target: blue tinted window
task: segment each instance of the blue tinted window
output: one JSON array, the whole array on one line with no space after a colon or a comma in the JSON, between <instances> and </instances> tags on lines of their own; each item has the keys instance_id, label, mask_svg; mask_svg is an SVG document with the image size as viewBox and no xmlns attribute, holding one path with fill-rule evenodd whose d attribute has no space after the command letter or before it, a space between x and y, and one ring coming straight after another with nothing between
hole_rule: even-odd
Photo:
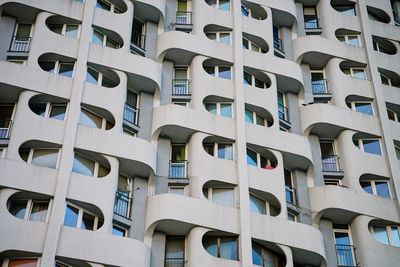
<instances>
[{"instance_id":1,"label":"blue tinted window","mask_svg":"<svg viewBox=\"0 0 400 267\"><path fill-rule=\"evenodd\" d=\"M76 208L69 205L67 205L66 208L64 220L64 224L62 225L67 226L76 227L77 225L78 216L79 210Z\"/></svg>"},{"instance_id":2,"label":"blue tinted window","mask_svg":"<svg viewBox=\"0 0 400 267\"><path fill-rule=\"evenodd\" d=\"M381 151L379 141L377 140L363 140L363 144L364 150L365 152L374 154L379 155L381 155Z\"/></svg>"},{"instance_id":3,"label":"blue tinted window","mask_svg":"<svg viewBox=\"0 0 400 267\"><path fill-rule=\"evenodd\" d=\"M373 115L373 112L371 103L355 103L355 108L357 112L365 113L366 114Z\"/></svg>"}]
</instances>

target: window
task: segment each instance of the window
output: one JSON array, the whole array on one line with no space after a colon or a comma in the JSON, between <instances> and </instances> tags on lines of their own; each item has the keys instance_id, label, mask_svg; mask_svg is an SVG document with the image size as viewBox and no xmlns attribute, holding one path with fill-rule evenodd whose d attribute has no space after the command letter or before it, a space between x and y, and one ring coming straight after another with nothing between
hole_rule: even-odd
<instances>
[{"instance_id":1,"label":"window","mask_svg":"<svg viewBox=\"0 0 400 267\"><path fill-rule=\"evenodd\" d=\"M186 102L178 102L174 101L173 103L172 101L172 104L180 106L187 107L188 105L188 103Z\"/></svg>"},{"instance_id":2,"label":"window","mask_svg":"<svg viewBox=\"0 0 400 267\"><path fill-rule=\"evenodd\" d=\"M234 260L238 261L239 259L238 244L238 239L237 237L227 236L204 236L203 239L203 245L207 252L213 256L215 257L222 258L230 260Z\"/></svg>"},{"instance_id":3,"label":"window","mask_svg":"<svg viewBox=\"0 0 400 267\"><path fill-rule=\"evenodd\" d=\"M68 37L75 38L79 38L80 29L80 25L68 24L50 24L49 26L48 24L49 29L54 32L65 36Z\"/></svg>"},{"instance_id":4,"label":"window","mask_svg":"<svg viewBox=\"0 0 400 267\"><path fill-rule=\"evenodd\" d=\"M230 44L231 42L231 33L229 32L207 32L206 35L209 39L214 40L218 42L224 43L226 44Z\"/></svg>"},{"instance_id":5,"label":"window","mask_svg":"<svg viewBox=\"0 0 400 267\"><path fill-rule=\"evenodd\" d=\"M285 106L286 102L285 95L281 92L278 91L277 93L278 107L278 115L279 119L289 122L289 116L287 107Z\"/></svg>"},{"instance_id":6,"label":"window","mask_svg":"<svg viewBox=\"0 0 400 267\"><path fill-rule=\"evenodd\" d=\"M252 86L253 85L256 87L265 89L266 88L268 87L266 83L260 79L256 77L257 76L251 74L246 71L244 71L243 74L244 79L243 82L244 84Z\"/></svg>"},{"instance_id":7,"label":"window","mask_svg":"<svg viewBox=\"0 0 400 267\"><path fill-rule=\"evenodd\" d=\"M324 179L324 184L327 185L331 185L338 186L342 185L342 183L340 179L336 179L332 178L333 179Z\"/></svg>"},{"instance_id":8,"label":"window","mask_svg":"<svg viewBox=\"0 0 400 267\"><path fill-rule=\"evenodd\" d=\"M59 261L56 261L54 267L70 267L70 266ZM76 0L74 1L78 1L80 0Z\"/></svg>"},{"instance_id":9,"label":"window","mask_svg":"<svg viewBox=\"0 0 400 267\"><path fill-rule=\"evenodd\" d=\"M118 82L116 82L109 78L107 76L91 67L88 66L87 69L86 78L86 82L94 84L103 86L104 87L114 87L118 85Z\"/></svg>"},{"instance_id":10,"label":"window","mask_svg":"<svg viewBox=\"0 0 400 267\"><path fill-rule=\"evenodd\" d=\"M55 119L60 120L65 120L68 104L60 103L61 104L56 103L44 102L33 102L35 103L30 103L29 105L32 111L36 114L43 117Z\"/></svg>"},{"instance_id":11,"label":"window","mask_svg":"<svg viewBox=\"0 0 400 267\"><path fill-rule=\"evenodd\" d=\"M397 159L400 160L400 147L395 146L395 151Z\"/></svg>"},{"instance_id":12,"label":"window","mask_svg":"<svg viewBox=\"0 0 400 267\"><path fill-rule=\"evenodd\" d=\"M346 105L354 111L370 115L373 115L373 111L372 102L368 102L360 101L358 102L347 102Z\"/></svg>"},{"instance_id":13,"label":"window","mask_svg":"<svg viewBox=\"0 0 400 267\"><path fill-rule=\"evenodd\" d=\"M185 187L183 186L169 186L169 193L179 195L185 195Z\"/></svg>"},{"instance_id":14,"label":"window","mask_svg":"<svg viewBox=\"0 0 400 267\"><path fill-rule=\"evenodd\" d=\"M166 236L165 253L165 267L171 267L182 266L186 265L185 262L185 237L183 236Z\"/></svg>"},{"instance_id":15,"label":"window","mask_svg":"<svg viewBox=\"0 0 400 267\"><path fill-rule=\"evenodd\" d=\"M337 260L339 266L355 266L355 260L354 247L352 241L350 230L348 226L349 225L338 225L334 224L333 229L335 241Z\"/></svg>"},{"instance_id":16,"label":"window","mask_svg":"<svg viewBox=\"0 0 400 267\"><path fill-rule=\"evenodd\" d=\"M393 246L400 247L400 243L399 226L373 226L373 230L375 239L379 242L384 244Z\"/></svg>"},{"instance_id":17,"label":"window","mask_svg":"<svg viewBox=\"0 0 400 267\"><path fill-rule=\"evenodd\" d=\"M100 178L105 176L109 173L109 169L99 164L99 162L91 160L85 156L84 156L79 153L75 152L74 157L72 169L72 172L78 173L83 175L92 176L95 178Z\"/></svg>"},{"instance_id":18,"label":"window","mask_svg":"<svg viewBox=\"0 0 400 267\"><path fill-rule=\"evenodd\" d=\"M361 186L364 190L367 193L379 196L386 198L391 198L388 182L389 181L381 180L372 180L368 181L362 181L360 182Z\"/></svg>"},{"instance_id":19,"label":"window","mask_svg":"<svg viewBox=\"0 0 400 267\"><path fill-rule=\"evenodd\" d=\"M379 140L373 139L353 139L353 142L355 146L365 152L378 155L382 155L381 151L380 144Z\"/></svg>"},{"instance_id":20,"label":"window","mask_svg":"<svg viewBox=\"0 0 400 267\"><path fill-rule=\"evenodd\" d=\"M90 127L106 130L107 130L111 129L114 125L114 124L99 116L92 112L82 107L81 110L80 114L79 123L80 125L84 125Z\"/></svg>"},{"instance_id":21,"label":"window","mask_svg":"<svg viewBox=\"0 0 400 267\"><path fill-rule=\"evenodd\" d=\"M333 6L333 8L337 11L341 13L350 15L355 16L356 16L355 6L353 5L343 5L339 6Z\"/></svg>"},{"instance_id":22,"label":"window","mask_svg":"<svg viewBox=\"0 0 400 267\"><path fill-rule=\"evenodd\" d=\"M385 75L381 73L380 74L382 84L390 86L399 87L400 87L400 83L397 82Z\"/></svg>"},{"instance_id":23,"label":"window","mask_svg":"<svg viewBox=\"0 0 400 267\"><path fill-rule=\"evenodd\" d=\"M60 149L46 148L32 148L28 149L21 149L20 152L21 158L30 164L46 167L50 168L57 169L58 165L58 161Z\"/></svg>"},{"instance_id":24,"label":"window","mask_svg":"<svg viewBox=\"0 0 400 267\"><path fill-rule=\"evenodd\" d=\"M5 259L3 265L3 266L10 267L37 267L38 265L38 259L32 259L34 258L26 259L20 258L18 259ZM0 265L2 263L1 259L0 261Z\"/></svg>"},{"instance_id":25,"label":"window","mask_svg":"<svg viewBox=\"0 0 400 267\"><path fill-rule=\"evenodd\" d=\"M232 118L232 103L205 103L205 107L207 111L213 114L222 116L230 118Z\"/></svg>"},{"instance_id":26,"label":"window","mask_svg":"<svg viewBox=\"0 0 400 267\"><path fill-rule=\"evenodd\" d=\"M230 11L230 1L228 0L206 0L207 4L215 8L218 8L225 11Z\"/></svg>"},{"instance_id":27,"label":"window","mask_svg":"<svg viewBox=\"0 0 400 267\"><path fill-rule=\"evenodd\" d=\"M96 5L96 7L103 9L107 11L110 11L116 13L124 13L118 7L113 4L109 3L108 1L102 0L97 0Z\"/></svg>"},{"instance_id":28,"label":"window","mask_svg":"<svg viewBox=\"0 0 400 267\"><path fill-rule=\"evenodd\" d=\"M268 158L267 158L259 153L247 148L247 164L253 166L257 167L261 167L263 169L268 169L266 170L274 169L276 166L276 162Z\"/></svg>"},{"instance_id":29,"label":"window","mask_svg":"<svg viewBox=\"0 0 400 267\"><path fill-rule=\"evenodd\" d=\"M108 36L107 35L102 33L100 30L96 29L92 29L92 38L91 42L97 44L108 47L116 49L120 48L120 44L117 42L113 40Z\"/></svg>"},{"instance_id":30,"label":"window","mask_svg":"<svg viewBox=\"0 0 400 267\"><path fill-rule=\"evenodd\" d=\"M90 212L76 205L69 202L67 202L64 218L64 222L63 225L78 228L89 230L93 230L94 231L101 227L103 223L103 220L93 213Z\"/></svg>"},{"instance_id":31,"label":"window","mask_svg":"<svg viewBox=\"0 0 400 267\"><path fill-rule=\"evenodd\" d=\"M306 29L317 29L319 28L317 15L316 8L316 7L312 6L314 7L304 7L303 11L304 15L305 30Z\"/></svg>"},{"instance_id":32,"label":"window","mask_svg":"<svg viewBox=\"0 0 400 267\"><path fill-rule=\"evenodd\" d=\"M259 45L247 38L243 37L242 38L242 48L244 49L253 51L262 53L266 53L265 49L261 48Z\"/></svg>"},{"instance_id":33,"label":"window","mask_svg":"<svg viewBox=\"0 0 400 267\"><path fill-rule=\"evenodd\" d=\"M311 70L311 78L312 90L313 94L326 94L328 93L327 82L325 78L325 73L324 69L319 69L317 70Z\"/></svg>"},{"instance_id":34,"label":"window","mask_svg":"<svg viewBox=\"0 0 400 267\"><path fill-rule=\"evenodd\" d=\"M115 192L114 213L127 218L130 218L132 200L133 192L132 187L133 189L133 183L131 178L127 176L120 174L119 173L118 180L118 185L116 193Z\"/></svg>"},{"instance_id":35,"label":"window","mask_svg":"<svg viewBox=\"0 0 400 267\"><path fill-rule=\"evenodd\" d=\"M12 215L18 218L26 220L44 222L48 222L49 216L49 210L51 206L52 200L30 199L12 199L9 204L9 210Z\"/></svg>"},{"instance_id":36,"label":"window","mask_svg":"<svg viewBox=\"0 0 400 267\"><path fill-rule=\"evenodd\" d=\"M58 61L40 61L39 64L42 69L51 73L53 73L57 74L71 78L74 76L74 63L72 62L63 62L56 60Z\"/></svg>"},{"instance_id":37,"label":"window","mask_svg":"<svg viewBox=\"0 0 400 267\"><path fill-rule=\"evenodd\" d=\"M217 157L222 159L233 160L233 144L231 143L204 143L203 146L207 153L211 155L212 156Z\"/></svg>"},{"instance_id":38,"label":"window","mask_svg":"<svg viewBox=\"0 0 400 267\"><path fill-rule=\"evenodd\" d=\"M209 74L213 76L225 79L231 80L231 67L229 66L204 66L205 71Z\"/></svg>"},{"instance_id":39,"label":"window","mask_svg":"<svg viewBox=\"0 0 400 267\"><path fill-rule=\"evenodd\" d=\"M267 209L268 203L255 195L250 193L250 211L256 213L263 214L267 214Z\"/></svg>"},{"instance_id":40,"label":"window","mask_svg":"<svg viewBox=\"0 0 400 267\"><path fill-rule=\"evenodd\" d=\"M235 193L234 188L208 188L209 192L209 196L210 194L212 202L218 204L228 206L235 207Z\"/></svg>"},{"instance_id":41,"label":"window","mask_svg":"<svg viewBox=\"0 0 400 267\"><path fill-rule=\"evenodd\" d=\"M248 108L245 108L245 121L249 123L253 123L258 125L265 126L269 127L270 125L270 124L267 119L266 119L259 115L255 112Z\"/></svg>"},{"instance_id":42,"label":"window","mask_svg":"<svg viewBox=\"0 0 400 267\"><path fill-rule=\"evenodd\" d=\"M359 35L341 35L336 37L343 43L358 47L362 46L360 44Z\"/></svg>"},{"instance_id":43,"label":"window","mask_svg":"<svg viewBox=\"0 0 400 267\"><path fill-rule=\"evenodd\" d=\"M341 68L342 72L347 75L352 77L355 78L366 80L366 76L365 69L363 68Z\"/></svg>"},{"instance_id":44,"label":"window","mask_svg":"<svg viewBox=\"0 0 400 267\"><path fill-rule=\"evenodd\" d=\"M17 64L22 65L26 66L24 65L26 65L26 60L20 59L7 59L8 62Z\"/></svg>"},{"instance_id":45,"label":"window","mask_svg":"<svg viewBox=\"0 0 400 267\"><path fill-rule=\"evenodd\" d=\"M5 147L0 147L0 159L3 158L5 158L7 148Z\"/></svg>"},{"instance_id":46,"label":"window","mask_svg":"<svg viewBox=\"0 0 400 267\"><path fill-rule=\"evenodd\" d=\"M287 215L288 220L291 221L296 222L298 221L298 217L297 215L293 213L288 210Z\"/></svg>"},{"instance_id":47,"label":"window","mask_svg":"<svg viewBox=\"0 0 400 267\"><path fill-rule=\"evenodd\" d=\"M276 253L269 249L264 247L253 241L252 242L252 254L253 264L258 266L269 267L275 267L284 266L284 261L280 255L279 257Z\"/></svg>"},{"instance_id":48,"label":"window","mask_svg":"<svg viewBox=\"0 0 400 267\"><path fill-rule=\"evenodd\" d=\"M112 234L113 235L122 237L126 237L127 235L127 230L122 227L118 226L114 224L113 223Z\"/></svg>"},{"instance_id":49,"label":"window","mask_svg":"<svg viewBox=\"0 0 400 267\"><path fill-rule=\"evenodd\" d=\"M243 16L249 17L250 13L250 9L242 5L241 6L241 12Z\"/></svg>"},{"instance_id":50,"label":"window","mask_svg":"<svg viewBox=\"0 0 400 267\"><path fill-rule=\"evenodd\" d=\"M19 52L28 52L29 50L30 44L30 40L32 36L33 30L33 24L16 23L14 34L10 47L10 51Z\"/></svg>"}]
</instances>

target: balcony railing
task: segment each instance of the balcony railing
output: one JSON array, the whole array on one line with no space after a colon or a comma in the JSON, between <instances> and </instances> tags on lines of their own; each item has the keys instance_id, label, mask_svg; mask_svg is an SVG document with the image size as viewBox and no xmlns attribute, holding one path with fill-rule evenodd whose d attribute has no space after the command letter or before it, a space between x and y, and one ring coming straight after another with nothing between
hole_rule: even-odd
<instances>
[{"instance_id":1,"label":"balcony railing","mask_svg":"<svg viewBox=\"0 0 400 267\"><path fill-rule=\"evenodd\" d=\"M164 267L184 267L186 265L187 261L183 258L165 258L165 263Z\"/></svg>"},{"instance_id":2,"label":"balcony railing","mask_svg":"<svg viewBox=\"0 0 400 267\"><path fill-rule=\"evenodd\" d=\"M176 24L181 25L192 25L192 12L182 11L177 11L176 16Z\"/></svg>"},{"instance_id":3,"label":"balcony railing","mask_svg":"<svg viewBox=\"0 0 400 267\"><path fill-rule=\"evenodd\" d=\"M137 126L138 126L139 114L139 109L127 103L125 103L123 119Z\"/></svg>"},{"instance_id":4,"label":"balcony railing","mask_svg":"<svg viewBox=\"0 0 400 267\"><path fill-rule=\"evenodd\" d=\"M284 106L280 104L278 104L278 114L279 118L287 122L289 122L289 118L288 109Z\"/></svg>"},{"instance_id":5,"label":"balcony railing","mask_svg":"<svg viewBox=\"0 0 400 267\"><path fill-rule=\"evenodd\" d=\"M130 212L131 208L132 200L127 194L128 193L116 192L115 199L114 209L114 213L127 218L130 218Z\"/></svg>"},{"instance_id":6,"label":"balcony railing","mask_svg":"<svg viewBox=\"0 0 400 267\"><path fill-rule=\"evenodd\" d=\"M322 164L322 170L328 172L336 172L340 171L339 160L339 156L337 155L333 155L323 154L322 156L321 154Z\"/></svg>"},{"instance_id":7,"label":"balcony railing","mask_svg":"<svg viewBox=\"0 0 400 267\"><path fill-rule=\"evenodd\" d=\"M30 47L30 45L31 37L25 37L17 36L13 36L10 44L9 51L12 52L28 52Z\"/></svg>"},{"instance_id":8,"label":"balcony railing","mask_svg":"<svg viewBox=\"0 0 400 267\"><path fill-rule=\"evenodd\" d=\"M131 43L137 47L138 47L143 50L145 50L145 35L138 31L133 31L131 42Z\"/></svg>"},{"instance_id":9,"label":"balcony railing","mask_svg":"<svg viewBox=\"0 0 400 267\"><path fill-rule=\"evenodd\" d=\"M189 88L189 80L187 79L173 79L173 87L172 94L175 95L190 95Z\"/></svg>"},{"instance_id":10,"label":"balcony railing","mask_svg":"<svg viewBox=\"0 0 400 267\"><path fill-rule=\"evenodd\" d=\"M296 197L296 188L293 187L289 185L285 185L286 198L287 202L291 203L291 204L295 205L297 204Z\"/></svg>"},{"instance_id":11,"label":"balcony railing","mask_svg":"<svg viewBox=\"0 0 400 267\"><path fill-rule=\"evenodd\" d=\"M9 139L10 137L12 125L12 121L10 120L0 120L0 139Z\"/></svg>"},{"instance_id":12,"label":"balcony railing","mask_svg":"<svg viewBox=\"0 0 400 267\"><path fill-rule=\"evenodd\" d=\"M336 244L336 250L337 260L338 266L343 267L351 267L358 266L356 258L355 249L356 248L352 245L346 245Z\"/></svg>"},{"instance_id":13,"label":"balcony railing","mask_svg":"<svg viewBox=\"0 0 400 267\"><path fill-rule=\"evenodd\" d=\"M283 43L281 39L279 38L274 38L274 48L275 48L280 51L283 52Z\"/></svg>"},{"instance_id":14,"label":"balcony railing","mask_svg":"<svg viewBox=\"0 0 400 267\"><path fill-rule=\"evenodd\" d=\"M323 80L316 80L312 81L312 90L313 94L319 95L328 94L330 93L328 89L328 81L325 79L321 79Z\"/></svg>"},{"instance_id":15,"label":"balcony railing","mask_svg":"<svg viewBox=\"0 0 400 267\"><path fill-rule=\"evenodd\" d=\"M188 161L186 160L171 160L170 162L170 166L169 177L172 178L187 178L188 168Z\"/></svg>"}]
</instances>

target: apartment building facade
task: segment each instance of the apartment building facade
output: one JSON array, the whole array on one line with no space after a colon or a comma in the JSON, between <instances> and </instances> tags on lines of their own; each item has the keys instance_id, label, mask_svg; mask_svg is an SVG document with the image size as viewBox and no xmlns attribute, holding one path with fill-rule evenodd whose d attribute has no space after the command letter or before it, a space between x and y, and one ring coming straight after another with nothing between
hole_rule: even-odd
<instances>
[{"instance_id":1,"label":"apartment building facade","mask_svg":"<svg viewBox=\"0 0 400 267\"><path fill-rule=\"evenodd\" d=\"M226 0L0 0L0 266L39 266L238 267L258 266L269 267L359 266L366 267L395 267L400 261L400 221L399 212L400 166L400 0L254 0L250 1Z\"/></svg>"}]
</instances>

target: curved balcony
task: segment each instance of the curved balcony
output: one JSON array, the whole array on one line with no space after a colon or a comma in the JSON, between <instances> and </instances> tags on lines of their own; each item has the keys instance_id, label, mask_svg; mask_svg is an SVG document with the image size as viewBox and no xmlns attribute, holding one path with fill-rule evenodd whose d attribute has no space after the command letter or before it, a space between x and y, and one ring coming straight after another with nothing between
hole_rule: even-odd
<instances>
[{"instance_id":1,"label":"curved balcony","mask_svg":"<svg viewBox=\"0 0 400 267\"><path fill-rule=\"evenodd\" d=\"M146 235L151 237L155 229L161 230L167 232L172 230L171 226L175 222L177 227L179 224L179 232L187 232L194 226L203 226L208 228L217 229L228 232L239 234L239 210L236 208L215 204L208 201L194 198L170 194L163 194L159 195L151 196L148 199L146 222ZM201 209L201 213L197 212Z\"/></svg>"},{"instance_id":2,"label":"curved balcony","mask_svg":"<svg viewBox=\"0 0 400 267\"><path fill-rule=\"evenodd\" d=\"M352 129L356 131L373 134L374 135L380 135L379 127L377 117L357 112L352 111L348 109L335 107L335 106L323 104L315 104L304 107L300 107L300 111L303 119L302 122L302 130L305 135L312 133L325 137L336 137L343 129Z\"/></svg>"},{"instance_id":3,"label":"curved balcony","mask_svg":"<svg viewBox=\"0 0 400 267\"><path fill-rule=\"evenodd\" d=\"M334 220L344 220L344 223L348 223L356 216L360 214L376 217L391 221L397 221L398 219L396 212L396 205L394 200L374 196L361 190L355 190L337 186L330 185L324 186L310 188L310 196L311 210L316 212L313 219L314 223L318 223L321 217L322 217ZM383 210L382 207L386 207Z\"/></svg>"},{"instance_id":4,"label":"curved balcony","mask_svg":"<svg viewBox=\"0 0 400 267\"><path fill-rule=\"evenodd\" d=\"M266 6L272 9L272 12L274 23L276 20L279 25L285 25L290 28L297 19L297 13L295 4L293 1L285 0L280 1L268 0L251 0L247 2L249 2L256 3L260 5Z\"/></svg>"},{"instance_id":5,"label":"curved balcony","mask_svg":"<svg viewBox=\"0 0 400 267\"><path fill-rule=\"evenodd\" d=\"M304 258L308 263L318 265L321 261L325 261L325 253L323 237L320 231L315 227L290 221L276 217L267 216L255 213L251 213L251 221L252 237L257 239L271 242L287 246L291 248L295 257L299 259ZM280 230L285 228L285 231Z\"/></svg>"},{"instance_id":6,"label":"curved balcony","mask_svg":"<svg viewBox=\"0 0 400 267\"><path fill-rule=\"evenodd\" d=\"M370 20L369 24L371 28L371 34L374 35L382 37L387 39L394 40L400 40L400 33L397 26L390 24L388 24L382 23L378 21L374 21Z\"/></svg>"},{"instance_id":7,"label":"curved balcony","mask_svg":"<svg viewBox=\"0 0 400 267\"><path fill-rule=\"evenodd\" d=\"M112 156L120 159L120 165L129 164L130 168L140 171L136 174L143 177L148 177L151 172L155 173L156 159L156 152L154 146L150 143L142 139L124 135L87 126L78 125L76 141L76 147L82 149Z\"/></svg>"},{"instance_id":8,"label":"curved balcony","mask_svg":"<svg viewBox=\"0 0 400 267\"><path fill-rule=\"evenodd\" d=\"M101 263L107 265L149 267L150 265L150 248L143 243L137 240L129 238L113 236L109 233L103 233L62 226L59 241L57 252L57 256L76 259L85 261Z\"/></svg>"}]
</instances>

